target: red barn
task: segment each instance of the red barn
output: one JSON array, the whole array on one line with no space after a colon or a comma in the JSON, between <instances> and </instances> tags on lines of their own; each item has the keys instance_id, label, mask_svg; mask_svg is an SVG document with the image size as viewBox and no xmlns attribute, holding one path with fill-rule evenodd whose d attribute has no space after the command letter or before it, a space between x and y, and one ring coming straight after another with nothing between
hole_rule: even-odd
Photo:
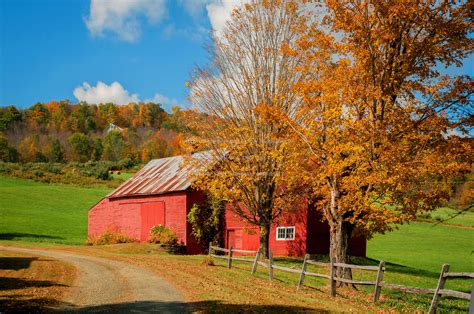
<instances>
[{"instance_id":1,"label":"red barn","mask_svg":"<svg viewBox=\"0 0 474 314\"><path fill-rule=\"evenodd\" d=\"M128 180L90 209L88 216L88 232L89 236L99 235L109 228L125 232L130 236L145 242L150 229L154 226L161 224L175 231L180 241L185 245L188 254L195 254L204 252L192 235L191 225L187 221L187 215L194 203L204 203L205 197L203 193L192 189L189 173L190 169L186 167L182 167L183 157L179 156L153 160ZM329 229L327 223L323 223L315 210L311 210L309 204L300 204L294 211L283 216L272 226L269 245L275 255L301 256L306 253L315 254L327 254L329 250ZM225 246L253 250L258 248L259 242L259 232L257 227L247 224L241 219L227 206L225 218ZM365 256L366 248L366 242L363 237L353 238L350 244L351 255Z\"/></svg>"},{"instance_id":2,"label":"red barn","mask_svg":"<svg viewBox=\"0 0 474 314\"><path fill-rule=\"evenodd\" d=\"M191 183L188 174L188 170L180 167L183 160L182 156L172 157L152 160L132 177L90 209L88 215L88 236L99 235L108 229L119 230L141 241L146 241L150 229L156 225L161 224L174 230L178 237L179 241L186 245L187 252L191 254L201 253L201 249L191 233L191 227L187 220L187 215L194 203L202 203L205 199L202 192L194 191L190 188Z\"/></svg>"},{"instance_id":3,"label":"red barn","mask_svg":"<svg viewBox=\"0 0 474 314\"><path fill-rule=\"evenodd\" d=\"M274 222L270 231L269 242L269 246L272 250L273 254L283 256L302 256L307 253L310 254L329 254L329 227L327 223L321 221L321 217L319 213L306 203L301 205L293 211L285 214ZM258 227L246 223L229 208L226 210L225 229L225 247L241 248L251 250L257 250L259 246L259 232ZM350 254L354 256L366 256L366 239L360 236L356 236L351 239L349 244Z\"/></svg>"}]
</instances>

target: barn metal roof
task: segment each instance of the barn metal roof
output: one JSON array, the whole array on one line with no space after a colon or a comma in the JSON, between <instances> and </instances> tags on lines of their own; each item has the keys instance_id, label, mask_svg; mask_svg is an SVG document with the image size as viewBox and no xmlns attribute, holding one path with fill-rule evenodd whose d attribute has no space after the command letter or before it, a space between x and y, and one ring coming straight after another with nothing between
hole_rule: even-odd
<instances>
[{"instance_id":1,"label":"barn metal roof","mask_svg":"<svg viewBox=\"0 0 474 314\"><path fill-rule=\"evenodd\" d=\"M183 191L191 187L192 179L190 175L192 166L183 164L183 156L170 157L152 160L133 176L126 181L110 194L106 197L113 198L128 196L161 194L169 192ZM201 159L206 159L208 153L202 153L193 155Z\"/></svg>"}]
</instances>

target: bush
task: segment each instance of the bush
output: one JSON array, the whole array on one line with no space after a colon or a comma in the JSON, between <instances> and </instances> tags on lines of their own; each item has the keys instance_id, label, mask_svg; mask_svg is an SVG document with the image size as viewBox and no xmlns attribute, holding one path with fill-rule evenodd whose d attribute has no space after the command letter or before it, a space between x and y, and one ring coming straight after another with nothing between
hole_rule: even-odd
<instances>
[{"instance_id":1,"label":"bush","mask_svg":"<svg viewBox=\"0 0 474 314\"><path fill-rule=\"evenodd\" d=\"M203 204L194 204L187 216L188 221L192 227L192 234L204 249L211 242L221 246L224 240L223 227L223 223L225 218L224 201L217 199L210 195L207 195L207 201Z\"/></svg>"},{"instance_id":2,"label":"bush","mask_svg":"<svg viewBox=\"0 0 474 314\"><path fill-rule=\"evenodd\" d=\"M125 233L115 229L109 228L101 234L102 235L89 237L85 242L85 245L105 245L109 244L130 243L134 243L139 241L131 237Z\"/></svg>"},{"instance_id":3,"label":"bush","mask_svg":"<svg viewBox=\"0 0 474 314\"><path fill-rule=\"evenodd\" d=\"M35 176L39 177L43 177L44 175L44 173L40 170L35 170L34 173Z\"/></svg>"},{"instance_id":4,"label":"bush","mask_svg":"<svg viewBox=\"0 0 474 314\"><path fill-rule=\"evenodd\" d=\"M106 162L96 162L90 161L88 162L78 166L81 167L81 174L85 176L94 177L94 178L106 181L111 179L110 176L109 171L111 167L110 163Z\"/></svg>"},{"instance_id":5,"label":"bush","mask_svg":"<svg viewBox=\"0 0 474 314\"><path fill-rule=\"evenodd\" d=\"M117 165L118 170L130 169L135 166L135 163L129 158L125 158L127 159L123 159L118 162Z\"/></svg>"},{"instance_id":6,"label":"bush","mask_svg":"<svg viewBox=\"0 0 474 314\"><path fill-rule=\"evenodd\" d=\"M85 186L99 186L116 187L118 183L124 180L115 180L109 175L109 170L113 163L107 161L80 163L25 163L21 164L17 163L6 163L0 161L0 174L26 179L30 179L41 182L71 184Z\"/></svg>"},{"instance_id":7,"label":"bush","mask_svg":"<svg viewBox=\"0 0 474 314\"><path fill-rule=\"evenodd\" d=\"M177 246L178 244L178 238L175 232L172 230L162 225L158 225L153 227L150 231L148 239L149 244L150 243L158 243L164 246Z\"/></svg>"},{"instance_id":8,"label":"bush","mask_svg":"<svg viewBox=\"0 0 474 314\"><path fill-rule=\"evenodd\" d=\"M3 162L0 162L0 173L3 174L10 174L12 171L11 167L7 166L9 165Z\"/></svg>"},{"instance_id":9,"label":"bush","mask_svg":"<svg viewBox=\"0 0 474 314\"><path fill-rule=\"evenodd\" d=\"M432 219L431 213L429 212L421 212L417 214L417 218L422 219Z\"/></svg>"}]
</instances>

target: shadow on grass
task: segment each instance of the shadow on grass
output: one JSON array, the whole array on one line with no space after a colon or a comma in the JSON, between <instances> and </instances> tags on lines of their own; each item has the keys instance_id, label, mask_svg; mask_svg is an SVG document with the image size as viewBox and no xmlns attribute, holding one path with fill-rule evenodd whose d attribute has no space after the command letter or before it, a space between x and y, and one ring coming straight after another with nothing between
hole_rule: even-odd
<instances>
[{"instance_id":1,"label":"shadow on grass","mask_svg":"<svg viewBox=\"0 0 474 314\"><path fill-rule=\"evenodd\" d=\"M391 272L401 274L419 276L432 278L439 279L439 272L435 272L411 267L389 262L386 261L386 272ZM350 263L358 265L362 265L379 266L380 260L370 258L358 257L351 257ZM282 257L275 257L273 262L277 263L294 264L296 269L302 266L303 262L302 258ZM316 255L311 258L317 261L325 263L329 263L329 259L328 255Z\"/></svg>"},{"instance_id":2,"label":"shadow on grass","mask_svg":"<svg viewBox=\"0 0 474 314\"><path fill-rule=\"evenodd\" d=\"M54 299L48 298L38 298L28 299L26 295L9 295L5 297L0 297L0 309L1 313L41 313L46 312L48 308L54 307L58 307L63 306L61 302ZM21 299L26 298L27 299Z\"/></svg>"},{"instance_id":3,"label":"shadow on grass","mask_svg":"<svg viewBox=\"0 0 474 314\"><path fill-rule=\"evenodd\" d=\"M426 294L420 295L391 290L389 294L390 297L377 303L381 306L392 309L393 311L404 312L408 312L404 305L409 304L412 309L419 309L416 312L428 311L432 298L432 294ZM450 297L442 296L438 305L437 312L442 313L467 313L469 309L469 301Z\"/></svg>"},{"instance_id":4,"label":"shadow on grass","mask_svg":"<svg viewBox=\"0 0 474 314\"><path fill-rule=\"evenodd\" d=\"M40 287L63 286L67 286L50 281L32 280L21 279L19 278L4 277L0 277L0 291L8 290L23 289L29 288L32 287Z\"/></svg>"},{"instance_id":5,"label":"shadow on grass","mask_svg":"<svg viewBox=\"0 0 474 314\"><path fill-rule=\"evenodd\" d=\"M389 262L386 262L386 272L391 272L401 274L409 275L426 277L438 279L439 277L439 272L435 272L407 266ZM365 260L365 265L378 265L380 261L375 259L367 258L358 258L359 262L356 262L356 264L364 264Z\"/></svg>"},{"instance_id":6,"label":"shadow on grass","mask_svg":"<svg viewBox=\"0 0 474 314\"><path fill-rule=\"evenodd\" d=\"M68 304L64 304L58 308L52 309L54 312L75 313L82 313L97 312L101 313L118 312L140 312L144 313L148 312L181 313L206 312L229 313L257 313L262 312L269 313L290 313L314 311L322 313L328 313L328 311L323 309L317 309L305 307L284 305L263 305L241 304L229 304L214 300L209 301L193 302L140 301L123 303L108 304L94 306L78 307Z\"/></svg>"},{"instance_id":7,"label":"shadow on grass","mask_svg":"<svg viewBox=\"0 0 474 314\"><path fill-rule=\"evenodd\" d=\"M21 233L0 233L0 240L12 240L25 238L44 239L48 239L63 240L66 238L55 236L43 235L39 234Z\"/></svg>"},{"instance_id":8,"label":"shadow on grass","mask_svg":"<svg viewBox=\"0 0 474 314\"><path fill-rule=\"evenodd\" d=\"M0 257L0 269L3 270L16 270L25 269L29 268L32 262L39 259L36 257Z\"/></svg>"}]
</instances>

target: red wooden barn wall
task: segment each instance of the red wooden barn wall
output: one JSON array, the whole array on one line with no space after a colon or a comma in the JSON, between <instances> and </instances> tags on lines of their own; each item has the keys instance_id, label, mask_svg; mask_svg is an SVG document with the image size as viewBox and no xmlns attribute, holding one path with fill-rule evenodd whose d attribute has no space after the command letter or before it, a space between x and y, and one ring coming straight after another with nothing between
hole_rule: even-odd
<instances>
[{"instance_id":1,"label":"red wooden barn wall","mask_svg":"<svg viewBox=\"0 0 474 314\"><path fill-rule=\"evenodd\" d=\"M202 200L202 196L199 192L185 191L152 196L138 196L112 199L106 198L101 201L90 210L88 216L88 232L89 236L99 235L108 229L118 230L127 233L128 235L141 241L145 241L150 230L154 225L161 224L174 230L177 235L179 240L187 246L187 252L191 254L199 253L201 250L191 233L191 228L187 220L187 215L194 202Z\"/></svg>"},{"instance_id":2,"label":"red wooden barn wall","mask_svg":"<svg viewBox=\"0 0 474 314\"><path fill-rule=\"evenodd\" d=\"M270 229L269 245L274 255L301 256L306 253L307 213L305 207L300 207L291 215L286 215L277 220ZM239 249L257 250L259 246L259 229L256 227L247 223L231 210L229 205L226 210L226 219L225 223L226 231L226 248L232 247ZM295 227L295 240L276 240L276 227L291 227Z\"/></svg>"},{"instance_id":3,"label":"red wooden barn wall","mask_svg":"<svg viewBox=\"0 0 474 314\"><path fill-rule=\"evenodd\" d=\"M162 224L174 230L182 243L186 245L188 254L195 254L202 253L202 249L192 235L191 225L187 221L187 215L194 203L202 203L206 200L203 193L195 191L183 191L151 196L139 196L111 199L105 198L97 204L89 211L88 228L89 236L99 235L109 228L125 232L130 236L144 242L151 227L157 224ZM329 228L327 224L320 221L320 217L315 210L309 210L305 204L292 213L285 215L275 222L271 229L269 245L275 255L292 256L301 256L306 253L315 254L329 254ZM245 222L227 207L225 218L225 244L227 248L231 245L235 248L239 248L251 250L257 250L259 246L259 232L258 228ZM356 256L366 256L366 240L362 237L354 237L350 243L350 254ZM276 227L295 226L295 240L276 240Z\"/></svg>"},{"instance_id":4,"label":"red wooden barn wall","mask_svg":"<svg viewBox=\"0 0 474 314\"><path fill-rule=\"evenodd\" d=\"M314 210L308 210L306 206L302 206L293 212L284 215L274 223L271 229L269 241L269 245L274 255L287 256L302 256L307 253L312 254L329 254L329 227L327 223L321 221L321 216ZM233 247L239 249L257 250L259 246L259 232L258 228L247 223L231 210L229 205L226 211L226 227L225 244L226 248ZM349 246L351 255L356 256L366 256L366 241L364 237L356 236L351 239ZM295 240L276 240L276 227L291 227L295 227Z\"/></svg>"}]
</instances>

